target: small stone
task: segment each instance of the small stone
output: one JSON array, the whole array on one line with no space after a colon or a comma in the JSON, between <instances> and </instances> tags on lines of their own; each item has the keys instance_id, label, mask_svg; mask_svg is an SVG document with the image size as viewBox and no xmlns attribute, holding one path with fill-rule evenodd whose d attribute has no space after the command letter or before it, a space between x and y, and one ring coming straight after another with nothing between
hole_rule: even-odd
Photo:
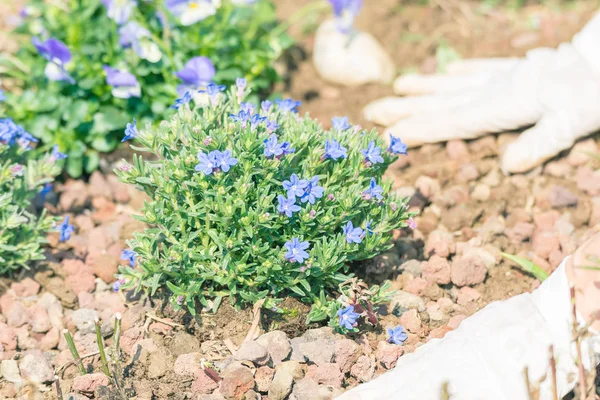
<instances>
[{"instance_id":1,"label":"small stone","mask_svg":"<svg viewBox=\"0 0 600 400\"><path fill-rule=\"evenodd\" d=\"M570 175L572 171L572 167L568 164L561 160L559 161L554 161L547 163L544 169L544 174L559 178L565 178Z\"/></svg>"},{"instance_id":2,"label":"small stone","mask_svg":"<svg viewBox=\"0 0 600 400\"><path fill-rule=\"evenodd\" d=\"M560 241L558 236L555 232L537 230L534 234L532 238L532 249L538 256L542 258L547 259L552 252L556 250L560 250Z\"/></svg>"},{"instance_id":3,"label":"small stone","mask_svg":"<svg viewBox=\"0 0 600 400\"><path fill-rule=\"evenodd\" d=\"M38 333L44 333L49 331L52 326L47 311L41 306L37 305L30 309L30 324L33 332Z\"/></svg>"},{"instance_id":4,"label":"small stone","mask_svg":"<svg viewBox=\"0 0 600 400\"><path fill-rule=\"evenodd\" d=\"M20 383L22 380L17 361L12 359L10 360L3 360L0 365L0 375L5 380L12 383Z\"/></svg>"},{"instance_id":5,"label":"small stone","mask_svg":"<svg viewBox=\"0 0 600 400\"><path fill-rule=\"evenodd\" d=\"M430 256L437 255L444 258L448 258L452 254L455 252L455 246L454 239L451 233L445 231L438 230L431 232L426 242L425 248L424 252L426 256Z\"/></svg>"},{"instance_id":6,"label":"small stone","mask_svg":"<svg viewBox=\"0 0 600 400\"><path fill-rule=\"evenodd\" d=\"M102 386L108 386L110 382L108 377L102 373L90 373L92 374L79 375L74 378L73 385L73 390L84 393L94 393L97 387Z\"/></svg>"},{"instance_id":7,"label":"small stone","mask_svg":"<svg viewBox=\"0 0 600 400\"><path fill-rule=\"evenodd\" d=\"M172 358L168 352L162 349L158 351L151 353L148 358L148 362L146 374L149 379L156 379L161 377L165 375L171 368L172 362L173 362ZM186 375L185 373L180 375Z\"/></svg>"},{"instance_id":8,"label":"small stone","mask_svg":"<svg viewBox=\"0 0 600 400\"><path fill-rule=\"evenodd\" d=\"M460 305L465 305L469 303L477 300L481 298L481 293L474 289L470 287L463 287L458 290L457 295L457 303Z\"/></svg>"},{"instance_id":9,"label":"small stone","mask_svg":"<svg viewBox=\"0 0 600 400\"><path fill-rule=\"evenodd\" d=\"M587 166L584 166L579 168L577 172L576 179L578 189L586 193L591 196L596 196L600 195L600 170L595 171L591 168Z\"/></svg>"},{"instance_id":10,"label":"small stone","mask_svg":"<svg viewBox=\"0 0 600 400\"><path fill-rule=\"evenodd\" d=\"M548 194L547 198L552 208L556 208L569 207L576 206L578 202L578 197L573 193L566 188L558 185L554 185Z\"/></svg>"},{"instance_id":11,"label":"small stone","mask_svg":"<svg viewBox=\"0 0 600 400\"><path fill-rule=\"evenodd\" d=\"M431 199L440 192L440 185L438 181L434 179L424 175L416 179L415 186L418 190L423 196L423 197L427 199Z\"/></svg>"},{"instance_id":12,"label":"small stone","mask_svg":"<svg viewBox=\"0 0 600 400\"><path fill-rule=\"evenodd\" d=\"M449 209L441 215L441 221L444 226L451 232L455 232L459 231L464 228L471 228L477 216L473 208L463 204L460 204ZM441 253L437 255L443 256Z\"/></svg>"},{"instance_id":13,"label":"small stone","mask_svg":"<svg viewBox=\"0 0 600 400\"><path fill-rule=\"evenodd\" d=\"M405 291L417 296L424 296L425 291L429 283L424 279L419 277L408 281L404 285L404 289Z\"/></svg>"},{"instance_id":14,"label":"small stone","mask_svg":"<svg viewBox=\"0 0 600 400\"><path fill-rule=\"evenodd\" d=\"M567 158L567 162L572 166L576 167L584 165L590 161L590 157L589 154L596 154L598 150L595 143L594 139L588 139L583 141L576 143L572 148Z\"/></svg>"},{"instance_id":15,"label":"small stone","mask_svg":"<svg viewBox=\"0 0 600 400\"><path fill-rule=\"evenodd\" d=\"M220 386L212 379L208 376L204 370L200 369L195 372L194 376L194 380L191 386L191 391L195 394L209 394L211 393Z\"/></svg>"},{"instance_id":16,"label":"small stone","mask_svg":"<svg viewBox=\"0 0 600 400\"><path fill-rule=\"evenodd\" d=\"M40 350L45 351L49 351L58 347L60 340L60 333L58 328L53 327L44 335L40 341Z\"/></svg>"},{"instance_id":17,"label":"small stone","mask_svg":"<svg viewBox=\"0 0 600 400\"><path fill-rule=\"evenodd\" d=\"M341 387L344 375L341 371L339 366L335 363L325 363L319 366L313 365L309 367L307 372L306 377L315 380L318 384L323 384L337 388Z\"/></svg>"},{"instance_id":18,"label":"small stone","mask_svg":"<svg viewBox=\"0 0 600 400\"><path fill-rule=\"evenodd\" d=\"M474 188L472 194L471 192L471 197L475 200L481 202L485 202L489 200L491 193L491 189L488 185L482 184L477 184Z\"/></svg>"},{"instance_id":19,"label":"small stone","mask_svg":"<svg viewBox=\"0 0 600 400\"><path fill-rule=\"evenodd\" d=\"M442 339L445 335L447 333L453 330L451 328L447 326L442 326L437 328L431 330L431 331L428 337L428 340L435 339Z\"/></svg>"},{"instance_id":20,"label":"small stone","mask_svg":"<svg viewBox=\"0 0 600 400\"><path fill-rule=\"evenodd\" d=\"M115 276L118 272L118 268L120 260L120 257L110 254L99 254L95 255L91 255L87 257L86 262L91 268L94 275L95 275L107 283L111 283L116 280Z\"/></svg>"},{"instance_id":21,"label":"small stone","mask_svg":"<svg viewBox=\"0 0 600 400\"><path fill-rule=\"evenodd\" d=\"M21 302L17 300L14 300L7 304L9 306L3 305L2 307L4 316L5 316L8 325L14 327L20 327L29 322L29 316L26 309Z\"/></svg>"},{"instance_id":22,"label":"small stone","mask_svg":"<svg viewBox=\"0 0 600 400\"><path fill-rule=\"evenodd\" d=\"M15 293L17 297L28 297L36 295L39 291L41 285L28 277L19 282L15 282L11 284L11 288Z\"/></svg>"},{"instance_id":23,"label":"small stone","mask_svg":"<svg viewBox=\"0 0 600 400\"><path fill-rule=\"evenodd\" d=\"M448 320L448 316L441 310L441 308L438 303L434 302L429 302L427 305L427 312L431 321L441 322L445 322Z\"/></svg>"},{"instance_id":24,"label":"small stone","mask_svg":"<svg viewBox=\"0 0 600 400\"><path fill-rule=\"evenodd\" d=\"M118 203L122 203L124 204L129 202L130 198L129 190L128 185L120 181L116 176L111 174L106 177L114 198Z\"/></svg>"},{"instance_id":25,"label":"small stone","mask_svg":"<svg viewBox=\"0 0 600 400\"><path fill-rule=\"evenodd\" d=\"M433 255L427 262L423 263L422 267L423 271L423 278L429 281L433 281L439 284L449 284L451 280L450 275L450 265L446 259L436 255Z\"/></svg>"},{"instance_id":26,"label":"small stone","mask_svg":"<svg viewBox=\"0 0 600 400\"><path fill-rule=\"evenodd\" d=\"M235 366L226 369L222 376L223 380L221 382L219 391L226 399L244 399L245 393L254 388L255 384L254 378L252 373L248 368L241 366Z\"/></svg>"},{"instance_id":27,"label":"small stone","mask_svg":"<svg viewBox=\"0 0 600 400\"><path fill-rule=\"evenodd\" d=\"M48 360L46 359L41 351L37 350L38 351L32 351L20 360L19 367L23 378L38 383L43 383L52 382L54 379L54 370Z\"/></svg>"},{"instance_id":28,"label":"small stone","mask_svg":"<svg viewBox=\"0 0 600 400\"><path fill-rule=\"evenodd\" d=\"M463 140L451 140L446 143L446 151L450 159L454 161L463 161L469 158L469 152L468 148L466 144Z\"/></svg>"},{"instance_id":29,"label":"small stone","mask_svg":"<svg viewBox=\"0 0 600 400\"><path fill-rule=\"evenodd\" d=\"M265 365L269 362L270 358L269 354L263 346L258 343L254 341L244 341L233 357L239 361L247 360L255 364L260 366Z\"/></svg>"},{"instance_id":30,"label":"small stone","mask_svg":"<svg viewBox=\"0 0 600 400\"><path fill-rule=\"evenodd\" d=\"M350 374L357 379L362 382L366 382L370 381L373 377L375 369L375 364L370 356L362 355L357 361L351 368Z\"/></svg>"},{"instance_id":31,"label":"small stone","mask_svg":"<svg viewBox=\"0 0 600 400\"><path fill-rule=\"evenodd\" d=\"M530 239L535 231L535 225L527 222L517 222L513 227L506 230L506 234L509 239L515 244L519 244Z\"/></svg>"},{"instance_id":32,"label":"small stone","mask_svg":"<svg viewBox=\"0 0 600 400\"><path fill-rule=\"evenodd\" d=\"M112 199L112 194L110 186L104 176L98 171L94 171L89 179L89 187L88 191L89 195L93 197L100 196L104 197L107 199Z\"/></svg>"},{"instance_id":33,"label":"small stone","mask_svg":"<svg viewBox=\"0 0 600 400\"><path fill-rule=\"evenodd\" d=\"M81 308L74 311L71 315L71 319L73 323L82 334L94 332L95 330L95 320L99 319L98 311L90 309Z\"/></svg>"},{"instance_id":34,"label":"small stone","mask_svg":"<svg viewBox=\"0 0 600 400\"><path fill-rule=\"evenodd\" d=\"M262 393L267 393L275 374L275 370L267 366L264 366L257 369L254 377L256 384L257 390Z\"/></svg>"},{"instance_id":35,"label":"small stone","mask_svg":"<svg viewBox=\"0 0 600 400\"><path fill-rule=\"evenodd\" d=\"M386 369L392 369L395 365L397 361L404 351L403 347L401 346L384 341L380 341L378 344L377 349L375 353L376 358L382 366Z\"/></svg>"},{"instance_id":36,"label":"small stone","mask_svg":"<svg viewBox=\"0 0 600 400\"><path fill-rule=\"evenodd\" d=\"M451 328L454 329L458 329L459 325L460 327L461 322L467 318L465 315L456 315L452 317L451 317L447 325Z\"/></svg>"},{"instance_id":37,"label":"small stone","mask_svg":"<svg viewBox=\"0 0 600 400\"><path fill-rule=\"evenodd\" d=\"M83 291L88 292L92 292L95 287L95 278L93 272L90 267L85 264L80 260L72 259L64 259L61 263L66 274L66 278L64 282L75 294Z\"/></svg>"},{"instance_id":38,"label":"small stone","mask_svg":"<svg viewBox=\"0 0 600 400\"><path fill-rule=\"evenodd\" d=\"M174 365L173 370L177 375L184 376L190 376L194 375L197 370L201 369L200 364L202 356L201 353L189 353L187 354L183 354L178 356L176 360Z\"/></svg>"},{"instance_id":39,"label":"small stone","mask_svg":"<svg viewBox=\"0 0 600 400\"><path fill-rule=\"evenodd\" d=\"M306 339L301 337L291 338L290 342L292 349L292 351L289 358L290 360L291 361L306 362L306 358L305 357L301 352L299 347L300 343L305 343Z\"/></svg>"},{"instance_id":40,"label":"small stone","mask_svg":"<svg viewBox=\"0 0 600 400\"><path fill-rule=\"evenodd\" d=\"M425 306L424 300L420 297L407 292L406 291L398 290L394 294L390 302L390 313L397 309L401 312L411 309L415 309L420 312L425 311L426 307Z\"/></svg>"},{"instance_id":41,"label":"small stone","mask_svg":"<svg viewBox=\"0 0 600 400\"><path fill-rule=\"evenodd\" d=\"M451 268L451 282L458 286L476 285L483 282L487 275L487 269L485 263L481 258L474 256L458 256L453 261Z\"/></svg>"},{"instance_id":42,"label":"small stone","mask_svg":"<svg viewBox=\"0 0 600 400\"><path fill-rule=\"evenodd\" d=\"M355 341L348 339L343 339L336 342L335 344L334 361L339 367L343 373L349 372L351 367L356 361L362 353L362 349Z\"/></svg>"},{"instance_id":43,"label":"small stone","mask_svg":"<svg viewBox=\"0 0 600 400\"><path fill-rule=\"evenodd\" d=\"M479 176L479 172L476 166L472 163L465 163L460 166L458 172L457 177L459 181L464 182L468 182L476 180Z\"/></svg>"},{"instance_id":44,"label":"small stone","mask_svg":"<svg viewBox=\"0 0 600 400\"><path fill-rule=\"evenodd\" d=\"M281 331L271 331L260 336L256 341L256 342L264 347L270 356L271 359L274 366L276 366L288 358L292 350L290 342L285 332Z\"/></svg>"},{"instance_id":45,"label":"small stone","mask_svg":"<svg viewBox=\"0 0 600 400\"><path fill-rule=\"evenodd\" d=\"M16 350L17 346L17 334L14 328L10 327L4 323L0 322L0 349L3 349L5 351L9 351Z\"/></svg>"},{"instance_id":46,"label":"small stone","mask_svg":"<svg viewBox=\"0 0 600 400\"><path fill-rule=\"evenodd\" d=\"M414 277L420 277L421 275L423 270L421 261L416 260L412 259L407 261L400 265L399 269L401 273L405 272L409 273Z\"/></svg>"},{"instance_id":47,"label":"small stone","mask_svg":"<svg viewBox=\"0 0 600 400\"><path fill-rule=\"evenodd\" d=\"M290 397L296 400L328 400L332 397L322 397L318 396L320 387L317 382L309 378L303 378L294 383L292 394ZM283 399L283 397L278 397L278 399ZM269 396L269 400L271 400L271 396Z\"/></svg>"},{"instance_id":48,"label":"small stone","mask_svg":"<svg viewBox=\"0 0 600 400\"><path fill-rule=\"evenodd\" d=\"M318 340L302 343L299 344L299 349L302 355L303 355L307 358L309 362L319 365L326 363L330 363L332 361L334 352L334 346L331 340L323 339L316 339Z\"/></svg>"},{"instance_id":49,"label":"small stone","mask_svg":"<svg viewBox=\"0 0 600 400\"><path fill-rule=\"evenodd\" d=\"M421 330L421 319L416 309L412 309L403 313L400 318L400 324L407 330L412 333L419 333Z\"/></svg>"}]
</instances>

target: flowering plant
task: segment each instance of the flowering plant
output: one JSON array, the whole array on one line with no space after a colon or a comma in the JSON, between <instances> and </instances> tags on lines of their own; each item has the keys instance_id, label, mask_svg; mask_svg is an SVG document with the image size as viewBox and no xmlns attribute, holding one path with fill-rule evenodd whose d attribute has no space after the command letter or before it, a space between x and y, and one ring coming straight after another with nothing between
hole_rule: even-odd
<instances>
[{"instance_id":1,"label":"flowering plant","mask_svg":"<svg viewBox=\"0 0 600 400\"><path fill-rule=\"evenodd\" d=\"M349 263L367 259L391 247L391 230L407 226L408 214L405 200L390 192L391 184L382 180L383 173L399 152L406 153L398 144L387 149L375 131L366 132L342 119L336 119L332 129L324 130L315 120L297 115L298 102L288 100L273 102L265 101L259 106L242 101L248 91L236 86L227 93L215 92L208 101L196 103L191 100L182 103L177 115L154 128L149 126L135 131L136 149L151 154L155 161L147 161L136 155L132 164L124 163L116 172L123 181L137 186L150 196L139 218L154 227L136 234L129 244L136 257L135 261L121 270L119 286L148 291L152 294L160 288L168 288L175 307L186 307L193 313L198 307L215 310L226 297L236 306L265 299L264 307L283 312L277 306L280 298L290 295L312 304L318 304L309 320L323 320L336 314L322 311L334 304L340 284L350 278Z\"/></svg>"},{"instance_id":2,"label":"flowering plant","mask_svg":"<svg viewBox=\"0 0 600 400\"><path fill-rule=\"evenodd\" d=\"M23 23L15 32L21 43L20 50L13 56L7 54L0 56L0 74L16 81L22 88L22 93L8 94L6 101L10 115L45 144L57 144L68 154L67 171L73 177L95 170L99 164L99 152L110 152L118 145L120 133L132 117L143 123L161 120L169 114L174 100L189 91L193 97L211 81L230 84L239 76L245 76L250 86L259 91L268 91L278 78L273 63L292 42L276 24L274 4L269 0L164 0L147 1L125 0L78 0L56 1L31 0L22 13Z\"/></svg>"},{"instance_id":3,"label":"flowering plant","mask_svg":"<svg viewBox=\"0 0 600 400\"><path fill-rule=\"evenodd\" d=\"M54 218L47 215L44 211L38 216L33 213L31 202L38 194L45 195L51 188L50 184L59 173L61 169L60 163L64 156L56 147L50 152L38 158L32 157L31 144L37 141L19 125L9 118L0 118L0 275L12 272L22 267L29 268L28 262L43 259L43 253L40 245L46 242L46 234L52 230L55 222Z\"/></svg>"}]
</instances>

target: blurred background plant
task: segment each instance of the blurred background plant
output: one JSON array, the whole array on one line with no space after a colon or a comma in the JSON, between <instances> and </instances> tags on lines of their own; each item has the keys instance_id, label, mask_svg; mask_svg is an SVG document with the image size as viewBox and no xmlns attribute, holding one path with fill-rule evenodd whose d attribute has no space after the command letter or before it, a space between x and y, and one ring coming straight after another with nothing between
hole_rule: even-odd
<instances>
[{"instance_id":1,"label":"blurred background plant","mask_svg":"<svg viewBox=\"0 0 600 400\"><path fill-rule=\"evenodd\" d=\"M133 117L144 123L163 120L169 113L171 104L184 84L189 89L198 89L213 81L230 85L238 76L245 76L257 94L266 93L279 78L273 63L292 42L283 29L277 29L274 3L268 0L228 0L222 1L200 0L137 1L133 0L83 0L51 1L33 0L20 12L24 22L13 32L21 44L16 54L0 55L0 75L16 82L19 89L6 94L7 112L28 131L41 140L45 149L56 143L68 155L67 172L74 177L94 171L99 165L99 153L110 152L116 148L125 125Z\"/></svg>"},{"instance_id":2,"label":"blurred background plant","mask_svg":"<svg viewBox=\"0 0 600 400\"><path fill-rule=\"evenodd\" d=\"M249 93L241 79L227 97L214 84L207 89L209 96L194 103L187 95L178 100L179 114L155 127L131 128L127 137L135 138L138 150L158 157L158 161L146 161L136 154L133 164L124 163L116 172L124 182L136 185L150 196L139 218L154 227L136 234L124 256L129 260L130 267L122 269L118 286L154 293L160 288L169 289L175 308L185 307L195 314L199 308L216 311L224 298L229 298L233 305L264 302L264 307L277 311L279 299L290 295L314 306L308 321L331 319L343 307L353 307L351 324L338 324L351 331L359 315L370 320L368 300L385 301L386 297L377 286L369 290L355 282L349 286L341 284L351 278L349 263L370 258L391 247L391 230L412 225L412 214L406 211L406 199L401 199L391 192L391 183L382 181L383 171L401 154L406 154L406 146L395 137L387 150L384 141L375 131L365 132L349 124L347 118L334 118L332 130L324 130L315 120L299 117L295 109L300 103L289 99L273 104L265 100L260 107L240 101Z\"/></svg>"},{"instance_id":3,"label":"blurred background plant","mask_svg":"<svg viewBox=\"0 0 600 400\"><path fill-rule=\"evenodd\" d=\"M11 118L0 118L0 275L11 274L23 268L30 269L30 262L43 259L42 243L46 243L46 234L53 230L56 221L54 217L50 216L43 210L40 215L36 215L31 201L39 195L44 196L51 189L51 183L62 169L62 163L63 155L55 148L50 152L38 156L31 146L36 140L24 130L22 126L15 124Z\"/></svg>"}]
</instances>

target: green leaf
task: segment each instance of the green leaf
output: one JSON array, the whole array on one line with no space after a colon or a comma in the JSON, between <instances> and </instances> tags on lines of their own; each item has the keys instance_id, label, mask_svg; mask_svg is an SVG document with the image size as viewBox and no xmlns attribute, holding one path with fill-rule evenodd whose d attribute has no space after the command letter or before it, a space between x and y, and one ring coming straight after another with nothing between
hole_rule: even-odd
<instances>
[{"instance_id":1,"label":"green leaf","mask_svg":"<svg viewBox=\"0 0 600 400\"><path fill-rule=\"evenodd\" d=\"M540 281L542 282L548 278L548 273L528 259L506 253L501 253L502 256L514 262L527 272L531 274Z\"/></svg>"}]
</instances>

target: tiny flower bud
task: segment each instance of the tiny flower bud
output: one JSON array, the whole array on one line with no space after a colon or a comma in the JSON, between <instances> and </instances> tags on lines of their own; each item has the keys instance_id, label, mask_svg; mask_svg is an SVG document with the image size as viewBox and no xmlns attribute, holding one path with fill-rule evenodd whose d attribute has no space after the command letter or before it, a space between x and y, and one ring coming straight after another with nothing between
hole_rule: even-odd
<instances>
[{"instance_id":1,"label":"tiny flower bud","mask_svg":"<svg viewBox=\"0 0 600 400\"><path fill-rule=\"evenodd\" d=\"M185 299L183 295L179 295L176 300L176 301L178 305L182 305L184 301L184 299Z\"/></svg>"},{"instance_id":2,"label":"tiny flower bud","mask_svg":"<svg viewBox=\"0 0 600 400\"><path fill-rule=\"evenodd\" d=\"M396 211L398 207L396 203L392 202L390 204L390 208L394 211Z\"/></svg>"},{"instance_id":3,"label":"tiny flower bud","mask_svg":"<svg viewBox=\"0 0 600 400\"><path fill-rule=\"evenodd\" d=\"M334 195L333 194L329 194L327 197L328 200L330 201L334 201L336 199Z\"/></svg>"},{"instance_id":4,"label":"tiny flower bud","mask_svg":"<svg viewBox=\"0 0 600 400\"><path fill-rule=\"evenodd\" d=\"M207 137L203 140L203 144L206 146L210 145L212 142L212 138L209 136Z\"/></svg>"}]
</instances>

